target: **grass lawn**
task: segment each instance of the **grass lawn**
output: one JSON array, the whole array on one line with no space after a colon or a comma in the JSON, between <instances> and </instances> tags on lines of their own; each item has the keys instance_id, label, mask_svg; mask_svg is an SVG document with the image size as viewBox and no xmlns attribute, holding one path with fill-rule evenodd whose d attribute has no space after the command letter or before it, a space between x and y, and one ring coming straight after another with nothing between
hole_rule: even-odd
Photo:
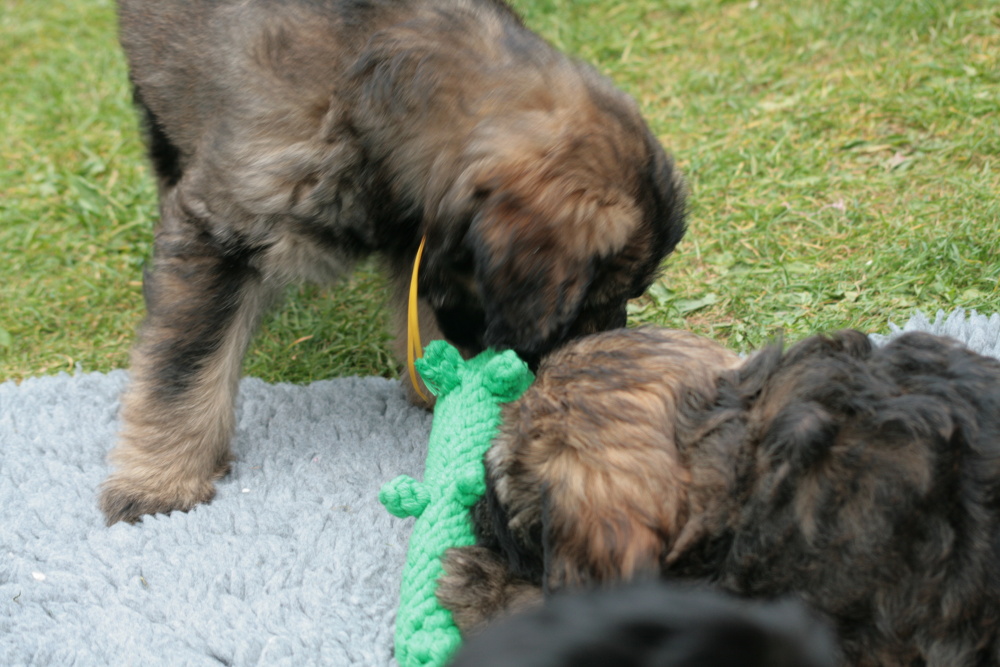
<instances>
[{"instance_id":1,"label":"grass lawn","mask_svg":"<svg viewBox=\"0 0 1000 667\"><path fill-rule=\"evenodd\" d=\"M993 0L515 0L528 23L561 48L595 64L639 100L652 127L686 173L691 189L689 234L666 264L662 281L632 306L632 320L692 329L746 351L784 330L788 339L845 326L883 332L889 319L902 323L917 309L929 312L961 306L989 313L1000 310L1000 5ZM0 381L81 368L103 371L126 366L129 343L141 316L141 272L151 239L156 200L136 128L111 0L0 1ZM302 288L268 319L246 362L246 372L266 379L302 382L344 374L395 374L384 331L383 282L369 268L334 289Z\"/></svg>"}]
</instances>

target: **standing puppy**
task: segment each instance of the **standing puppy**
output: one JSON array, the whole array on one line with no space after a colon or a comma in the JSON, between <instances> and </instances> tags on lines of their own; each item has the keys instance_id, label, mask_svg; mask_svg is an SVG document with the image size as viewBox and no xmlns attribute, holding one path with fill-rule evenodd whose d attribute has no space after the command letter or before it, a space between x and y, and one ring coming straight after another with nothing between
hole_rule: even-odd
<instances>
[{"instance_id":1,"label":"standing puppy","mask_svg":"<svg viewBox=\"0 0 1000 667\"><path fill-rule=\"evenodd\" d=\"M417 245L426 238L419 283L427 339L443 336L470 353L492 345L536 358L571 337L623 325L626 301L642 293L683 234L683 193L670 161L639 115L635 102L586 65L572 61L527 29L501 0L120 0L121 35L159 186L160 218L144 287L148 314L133 352L130 387L123 400L121 438L110 459L116 468L104 484L100 503L109 523L191 507L214 496L213 481L229 469L234 401L242 358L265 308L291 283L335 280L357 259L374 253L384 260L401 307Z\"/></svg>"}]
</instances>

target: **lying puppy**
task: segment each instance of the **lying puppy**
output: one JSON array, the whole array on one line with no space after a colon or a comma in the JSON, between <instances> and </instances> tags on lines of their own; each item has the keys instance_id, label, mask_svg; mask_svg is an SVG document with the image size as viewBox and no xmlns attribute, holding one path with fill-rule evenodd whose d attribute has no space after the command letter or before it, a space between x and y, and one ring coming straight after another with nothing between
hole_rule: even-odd
<instances>
[{"instance_id":1,"label":"lying puppy","mask_svg":"<svg viewBox=\"0 0 1000 667\"><path fill-rule=\"evenodd\" d=\"M1000 664L1000 362L973 353L953 341L921 333L908 333L877 349L856 330L807 339L785 351L776 344L735 368L728 353L707 341L693 343L689 334L651 329L596 334L558 351L541 364L537 384L507 410L502 431L488 455L489 492L475 513L482 546L450 552L439 596L466 628L480 627L507 607L507 598L524 599L532 585L550 590L609 582L648 574L711 582L735 594L757 597L796 595L834 622L846 665L857 667L965 667ZM647 366L656 366L659 382L651 382Z\"/></svg>"},{"instance_id":2,"label":"lying puppy","mask_svg":"<svg viewBox=\"0 0 1000 667\"><path fill-rule=\"evenodd\" d=\"M594 591L554 596L543 608L519 615L490 628L464 645L452 663L452 667L573 667L614 665L620 667L834 667L835 648L827 628L809 615L801 605L790 602L771 604L741 602L716 593L648 583L609 591Z\"/></svg>"},{"instance_id":3,"label":"lying puppy","mask_svg":"<svg viewBox=\"0 0 1000 667\"><path fill-rule=\"evenodd\" d=\"M214 496L213 480L228 471L235 397L242 358L264 310L292 283L333 281L362 256L381 257L393 282L400 330L405 330L404 296L419 243L426 239L419 281L425 342L443 336L470 354L492 345L535 359L569 338L624 325L626 300L644 292L684 232L683 190L671 163L631 99L591 68L569 59L531 32L502 0L120 0L121 36L159 187L160 219L143 287L148 312L132 356L131 385L123 399L121 435L110 461L117 467L103 486L101 505L109 523L138 520L144 514L187 509Z\"/></svg>"}]
</instances>

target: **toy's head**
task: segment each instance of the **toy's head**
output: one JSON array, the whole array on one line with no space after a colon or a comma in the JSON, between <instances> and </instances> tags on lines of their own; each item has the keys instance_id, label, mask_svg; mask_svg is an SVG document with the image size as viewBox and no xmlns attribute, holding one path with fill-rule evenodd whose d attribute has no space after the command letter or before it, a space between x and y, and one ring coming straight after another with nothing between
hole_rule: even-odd
<instances>
[{"instance_id":1,"label":"toy's head","mask_svg":"<svg viewBox=\"0 0 1000 667\"><path fill-rule=\"evenodd\" d=\"M511 401L520 396L532 382L533 376L525 363L511 350L500 352L486 350L470 360L463 360L456 348L442 340L435 340L427 346L423 357L416 361L416 366L429 389L437 396L439 402L461 386L464 398L458 400L472 400L465 408L473 408L483 402L490 406ZM435 412L435 424L442 413L439 407ZM482 389L487 393L479 393Z\"/></svg>"}]
</instances>

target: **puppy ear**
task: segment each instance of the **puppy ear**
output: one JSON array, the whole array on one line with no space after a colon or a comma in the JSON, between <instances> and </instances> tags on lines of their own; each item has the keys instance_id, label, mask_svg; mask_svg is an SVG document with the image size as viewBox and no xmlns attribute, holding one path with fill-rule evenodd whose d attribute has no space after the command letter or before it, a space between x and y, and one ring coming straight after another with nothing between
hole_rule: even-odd
<instances>
[{"instance_id":1,"label":"puppy ear","mask_svg":"<svg viewBox=\"0 0 1000 667\"><path fill-rule=\"evenodd\" d=\"M541 352L546 341L561 337L580 309L594 275L594 257L566 252L556 224L540 219L540 215L510 196L502 196L482 210L475 221L470 239L474 247L476 284L484 306L486 318L485 342L487 346L509 347L525 352Z\"/></svg>"},{"instance_id":2,"label":"puppy ear","mask_svg":"<svg viewBox=\"0 0 1000 667\"><path fill-rule=\"evenodd\" d=\"M689 478L686 469L679 466L668 448L650 448L644 457L612 447L596 461L588 462L586 452L569 452L546 464L542 494L542 539L545 562L545 587L550 591L565 587L629 580L637 577L658 575L673 541L685 523ZM641 475L638 468L657 469L657 475Z\"/></svg>"},{"instance_id":3,"label":"puppy ear","mask_svg":"<svg viewBox=\"0 0 1000 667\"><path fill-rule=\"evenodd\" d=\"M559 500L555 502L550 489L543 493L543 544L545 563L545 589L550 592L566 587L576 587L627 580L640 576L658 574L665 551L665 536L657 529L658 517L653 516L653 508L647 506L648 500L638 505L626 488L615 488L612 479L604 479L600 489L589 488L586 494L558 492Z\"/></svg>"},{"instance_id":4,"label":"puppy ear","mask_svg":"<svg viewBox=\"0 0 1000 667\"><path fill-rule=\"evenodd\" d=\"M534 181L528 196L522 194L527 184L516 182L503 186L485 201L473 221L469 237L475 260L475 280L485 309L486 323L485 342L487 346L510 347L526 353L544 353L551 341L563 339L583 309L593 306L587 302L601 261L625 245L628 233L636 224L637 215L631 206L621 201L605 200L582 185L576 186L559 177L547 183Z\"/></svg>"}]
</instances>

